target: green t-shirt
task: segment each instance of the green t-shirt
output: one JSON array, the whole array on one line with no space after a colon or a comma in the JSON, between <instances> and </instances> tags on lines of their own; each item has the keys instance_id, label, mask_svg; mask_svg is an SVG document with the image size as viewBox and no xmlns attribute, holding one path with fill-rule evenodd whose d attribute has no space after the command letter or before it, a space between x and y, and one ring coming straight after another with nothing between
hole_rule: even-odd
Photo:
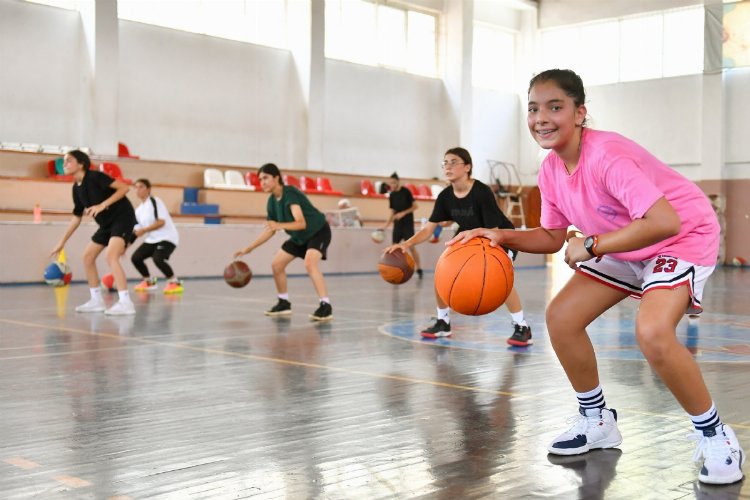
<instances>
[{"instance_id":1,"label":"green t-shirt","mask_svg":"<svg viewBox=\"0 0 750 500\"><path fill-rule=\"evenodd\" d=\"M296 187L284 185L281 198L277 200L273 193L269 198L267 204L267 220L272 220L280 223L293 222L294 220L291 210L291 205L299 205L302 211L306 224L306 229L295 231L285 230L290 235L292 242L298 245L303 245L327 223L324 214L315 208L304 194Z\"/></svg>"}]
</instances>

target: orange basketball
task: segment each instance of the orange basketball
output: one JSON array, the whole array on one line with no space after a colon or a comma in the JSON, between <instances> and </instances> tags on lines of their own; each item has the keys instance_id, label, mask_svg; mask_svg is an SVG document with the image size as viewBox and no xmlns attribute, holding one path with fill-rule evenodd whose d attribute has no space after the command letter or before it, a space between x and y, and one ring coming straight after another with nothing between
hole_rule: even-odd
<instances>
[{"instance_id":1,"label":"orange basketball","mask_svg":"<svg viewBox=\"0 0 750 500\"><path fill-rule=\"evenodd\" d=\"M415 266L415 262L409 253L404 253L400 250L396 250L391 253L385 253L381 256L378 267L379 272L382 278L386 281L393 284L402 284L409 280L413 274Z\"/></svg>"},{"instance_id":2,"label":"orange basketball","mask_svg":"<svg viewBox=\"0 0 750 500\"><path fill-rule=\"evenodd\" d=\"M514 273L511 259L501 247L491 247L489 240L482 238L474 238L463 244L456 244L447 248L440 257L436 265L434 278L436 290L441 299L457 312L467 315L482 315L493 311L505 302L513 287Z\"/></svg>"},{"instance_id":3,"label":"orange basketball","mask_svg":"<svg viewBox=\"0 0 750 500\"><path fill-rule=\"evenodd\" d=\"M227 284L235 288L239 288L243 287L249 283L252 277L252 273L248 265L244 261L234 260L224 269L224 278Z\"/></svg>"}]
</instances>

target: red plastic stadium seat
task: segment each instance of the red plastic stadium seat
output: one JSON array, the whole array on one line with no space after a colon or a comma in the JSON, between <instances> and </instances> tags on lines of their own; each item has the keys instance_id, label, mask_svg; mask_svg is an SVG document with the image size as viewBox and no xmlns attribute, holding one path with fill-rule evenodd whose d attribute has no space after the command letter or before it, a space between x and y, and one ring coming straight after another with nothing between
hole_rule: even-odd
<instances>
[{"instance_id":1,"label":"red plastic stadium seat","mask_svg":"<svg viewBox=\"0 0 750 500\"><path fill-rule=\"evenodd\" d=\"M299 181L298 178L292 175L287 174L283 174L282 176L283 182L285 185L297 187L298 189L302 189Z\"/></svg>"},{"instance_id":2,"label":"red plastic stadium seat","mask_svg":"<svg viewBox=\"0 0 750 500\"><path fill-rule=\"evenodd\" d=\"M317 191L325 194L342 195L343 193L332 188L330 180L326 177L317 177Z\"/></svg>"},{"instance_id":3,"label":"red plastic stadium seat","mask_svg":"<svg viewBox=\"0 0 750 500\"><path fill-rule=\"evenodd\" d=\"M413 184L409 183L406 183L405 186L412 194L415 198L420 195L419 194L417 187Z\"/></svg>"},{"instance_id":4,"label":"red plastic stadium seat","mask_svg":"<svg viewBox=\"0 0 750 500\"><path fill-rule=\"evenodd\" d=\"M373 183L368 179L362 179L360 182L360 188L361 194L365 196L374 197L385 198L386 196L378 193Z\"/></svg>"},{"instance_id":5,"label":"red plastic stadium seat","mask_svg":"<svg viewBox=\"0 0 750 500\"><path fill-rule=\"evenodd\" d=\"M301 190L306 193L317 192L317 187L316 182L313 178L306 176L301 176L300 178Z\"/></svg>"},{"instance_id":6,"label":"red plastic stadium seat","mask_svg":"<svg viewBox=\"0 0 750 500\"><path fill-rule=\"evenodd\" d=\"M246 184L253 187L255 191L262 191L260 184L259 178L257 173L253 172L246 172L245 178Z\"/></svg>"},{"instance_id":7,"label":"red plastic stadium seat","mask_svg":"<svg viewBox=\"0 0 750 500\"><path fill-rule=\"evenodd\" d=\"M128 148L126 144L119 142L118 143L118 157L122 157L133 158L137 159L140 157L135 155L131 155Z\"/></svg>"},{"instance_id":8,"label":"red plastic stadium seat","mask_svg":"<svg viewBox=\"0 0 750 500\"><path fill-rule=\"evenodd\" d=\"M432 199L432 194L431 189L428 185L421 184L417 187L418 195L414 197L418 199L428 200Z\"/></svg>"},{"instance_id":9,"label":"red plastic stadium seat","mask_svg":"<svg viewBox=\"0 0 750 500\"><path fill-rule=\"evenodd\" d=\"M117 180L123 181L127 184L132 184L132 180L124 178L124 177L118 165L114 163L108 163L106 162L99 165L99 170L104 173Z\"/></svg>"}]
</instances>

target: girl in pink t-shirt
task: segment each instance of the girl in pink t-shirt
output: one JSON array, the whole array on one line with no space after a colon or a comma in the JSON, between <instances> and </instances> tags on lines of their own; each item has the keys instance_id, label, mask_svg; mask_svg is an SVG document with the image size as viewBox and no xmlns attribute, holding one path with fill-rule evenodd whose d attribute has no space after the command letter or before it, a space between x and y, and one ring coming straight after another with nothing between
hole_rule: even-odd
<instances>
[{"instance_id":1,"label":"girl in pink t-shirt","mask_svg":"<svg viewBox=\"0 0 750 500\"><path fill-rule=\"evenodd\" d=\"M705 457L698 479L704 483L727 484L742 480L745 456L731 427L722 423L695 359L676 338L676 327L684 313L699 314L704 283L713 270L718 255L719 225L708 200L695 184L669 168L637 144L617 134L586 129L585 91L580 77L570 70L545 70L530 81L527 124L532 135L542 148L552 150L540 169L539 183L542 199L541 227L529 230L475 229L457 236L447 244L461 243L480 235L497 244L532 253L556 253L567 242L565 262L577 271L549 305L546 314L551 343L577 395L580 417L572 428L554 439L547 449L551 454L576 455L593 449L618 447L622 440L615 410L606 407L594 350L585 329L593 320L630 295L641 298L636 321L636 338L644 356L692 419L698 444L696 455ZM580 231L567 231L572 224Z\"/></svg>"}]
</instances>

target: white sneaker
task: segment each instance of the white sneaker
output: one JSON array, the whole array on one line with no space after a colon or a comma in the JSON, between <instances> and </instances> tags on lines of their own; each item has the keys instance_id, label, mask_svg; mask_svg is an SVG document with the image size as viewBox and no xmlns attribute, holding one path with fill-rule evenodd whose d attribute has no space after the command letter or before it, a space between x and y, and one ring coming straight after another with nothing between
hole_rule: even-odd
<instances>
[{"instance_id":1,"label":"white sneaker","mask_svg":"<svg viewBox=\"0 0 750 500\"><path fill-rule=\"evenodd\" d=\"M77 312L86 313L101 312L105 312L105 306L103 301L101 300L90 299L89 301L83 304L76 307L75 310Z\"/></svg>"},{"instance_id":2,"label":"white sneaker","mask_svg":"<svg viewBox=\"0 0 750 500\"><path fill-rule=\"evenodd\" d=\"M699 481L711 484L729 484L742 480L743 474L741 468L744 464L746 457L738 441L734 432L729 425L723 424L713 429L713 435L706 435L700 431L696 431L687 437L698 442L693 458L698 463L703 456L704 460L699 475Z\"/></svg>"},{"instance_id":3,"label":"white sneaker","mask_svg":"<svg viewBox=\"0 0 750 500\"><path fill-rule=\"evenodd\" d=\"M128 302L119 301L104 312L107 315L131 315L135 314L135 310L133 302L128 301Z\"/></svg>"},{"instance_id":4,"label":"white sneaker","mask_svg":"<svg viewBox=\"0 0 750 500\"><path fill-rule=\"evenodd\" d=\"M585 453L593 449L614 448L621 444L622 437L617 427L617 412L613 409L587 409L579 408L579 415L573 417L575 423L570 429L553 440L548 447L549 453L560 455L575 455Z\"/></svg>"}]
</instances>

